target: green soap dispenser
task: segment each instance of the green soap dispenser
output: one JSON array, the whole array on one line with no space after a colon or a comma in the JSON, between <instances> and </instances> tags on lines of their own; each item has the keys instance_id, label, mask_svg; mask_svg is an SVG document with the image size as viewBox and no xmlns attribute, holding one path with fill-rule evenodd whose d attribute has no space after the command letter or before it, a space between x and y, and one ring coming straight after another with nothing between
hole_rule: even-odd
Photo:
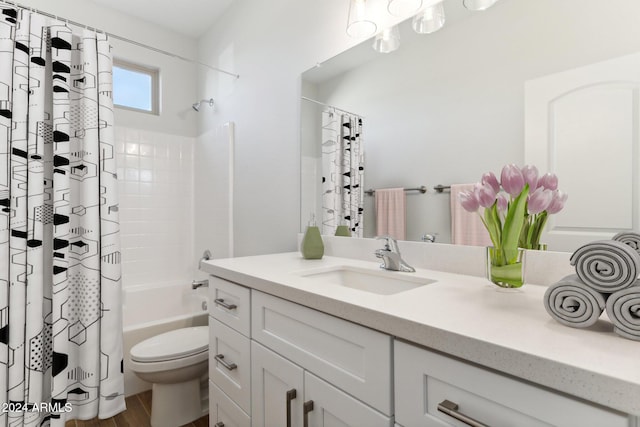
<instances>
[{"instance_id":1,"label":"green soap dispenser","mask_svg":"<svg viewBox=\"0 0 640 427\"><path fill-rule=\"evenodd\" d=\"M302 240L301 247L301 253L305 259L321 259L324 254L324 246L319 229L316 224L314 215L312 213L309 223Z\"/></svg>"},{"instance_id":2,"label":"green soap dispenser","mask_svg":"<svg viewBox=\"0 0 640 427\"><path fill-rule=\"evenodd\" d=\"M351 237L351 232L348 225L346 225L345 221L344 221L341 216L340 222L336 229L335 234L335 236Z\"/></svg>"}]
</instances>

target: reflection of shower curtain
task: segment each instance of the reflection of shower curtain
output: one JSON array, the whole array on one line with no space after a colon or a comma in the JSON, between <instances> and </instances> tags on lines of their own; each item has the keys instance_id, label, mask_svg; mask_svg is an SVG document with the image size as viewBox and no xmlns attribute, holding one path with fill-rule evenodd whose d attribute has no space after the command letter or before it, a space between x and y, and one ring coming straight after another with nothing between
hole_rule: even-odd
<instances>
[{"instance_id":1,"label":"reflection of shower curtain","mask_svg":"<svg viewBox=\"0 0 640 427\"><path fill-rule=\"evenodd\" d=\"M0 197L0 402L12 402L0 415L0 426L64 426L66 418L108 417L124 410L122 358L121 278L113 121L110 48L106 36L85 30L74 32L63 23L0 3Z\"/></svg>"},{"instance_id":2,"label":"reflection of shower curtain","mask_svg":"<svg viewBox=\"0 0 640 427\"><path fill-rule=\"evenodd\" d=\"M364 195L363 190L364 160L364 149L362 139L362 118L357 116L339 112L329 108L322 113L322 171L323 175L322 226L322 233L333 235L342 218L349 226L353 236L362 237L363 233L363 213Z\"/></svg>"}]
</instances>

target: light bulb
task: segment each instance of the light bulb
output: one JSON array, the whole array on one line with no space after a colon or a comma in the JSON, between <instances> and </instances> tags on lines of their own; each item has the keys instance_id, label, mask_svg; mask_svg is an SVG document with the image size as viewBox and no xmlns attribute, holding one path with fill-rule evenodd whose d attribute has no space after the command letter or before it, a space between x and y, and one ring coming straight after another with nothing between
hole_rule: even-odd
<instances>
[{"instance_id":1,"label":"light bulb","mask_svg":"<svg viewBox=\"0 0 640 427\"><path fill-rule=\"evenodd\" d=\"M397 26L386 28L376 36L372 45L373 49L381 53L389 53L398 49L400 45L400 41L399 30Z\"/></svg>"},{"instance_id":2,"label":"light bulb","mask_svg":"<svg viewBox=\"0 0 640 427\"><path fill-rule=\"evenodd\" d=\"M470 10L476 11L480 11L485 10L494 5L498 0L463 0L464 7Z\"/></svg>"},{"instance_id":3,"label":"light bulb","mask_svg":"<svg viewBox=\"0 0 640 427\"><path fill-rule=\"evenodd\" d=\"M368 14L366 0L351 0L348 19L348 23L346 31L350 37L359 38L366 38L376 33L377 25L373 21L369 19Z\"/></svg>"},{"instance_id":4,"label":"light bulb","mask_svg":"<svg viewBox=\"0 0 640 427\"><path fill-rule=\"evenodd\" d=\"M443 3L442 1L425 9L419 13L413 18L412 25L415 32L421 34L430 34L442 28L445 22L445 15Z\"/></svg>"}]
</instances>

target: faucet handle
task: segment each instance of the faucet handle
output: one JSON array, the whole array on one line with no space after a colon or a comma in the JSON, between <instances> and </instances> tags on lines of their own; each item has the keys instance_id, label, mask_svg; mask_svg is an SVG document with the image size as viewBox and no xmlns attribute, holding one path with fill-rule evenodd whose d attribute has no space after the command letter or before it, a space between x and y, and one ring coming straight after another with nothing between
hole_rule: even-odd
<instances>
[{"instance_id":1,"label":"faucet handle","mask_svg":"<svg viewBox=\"0 0 640 427\"><path fill-rule=\"evenodd\" d=\"M377 240L385 240L385 249L387 249L393 252L399 253L399 250L397 245L397 241L392 237L388 235L381 235L376 237Z\"/></svg>"}]
</instances>

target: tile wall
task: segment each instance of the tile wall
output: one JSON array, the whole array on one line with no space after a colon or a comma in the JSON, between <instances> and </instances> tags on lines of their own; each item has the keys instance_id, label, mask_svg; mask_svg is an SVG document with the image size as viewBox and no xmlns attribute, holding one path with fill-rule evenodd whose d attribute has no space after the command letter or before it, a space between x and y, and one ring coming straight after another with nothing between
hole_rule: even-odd
<instances>
[{"instance_id":1,"label":"tile wall","mask_svg":"<svg viewBox=\"0 0 640 427\"><path fill-rule=\"evenodd\" d=\"M123 261L123 287L190 283L197 261L193 254L193 154L195 138L186 137L116 126L116 135L120 205L121 238Z\"/></svg>"}]
</instances>

